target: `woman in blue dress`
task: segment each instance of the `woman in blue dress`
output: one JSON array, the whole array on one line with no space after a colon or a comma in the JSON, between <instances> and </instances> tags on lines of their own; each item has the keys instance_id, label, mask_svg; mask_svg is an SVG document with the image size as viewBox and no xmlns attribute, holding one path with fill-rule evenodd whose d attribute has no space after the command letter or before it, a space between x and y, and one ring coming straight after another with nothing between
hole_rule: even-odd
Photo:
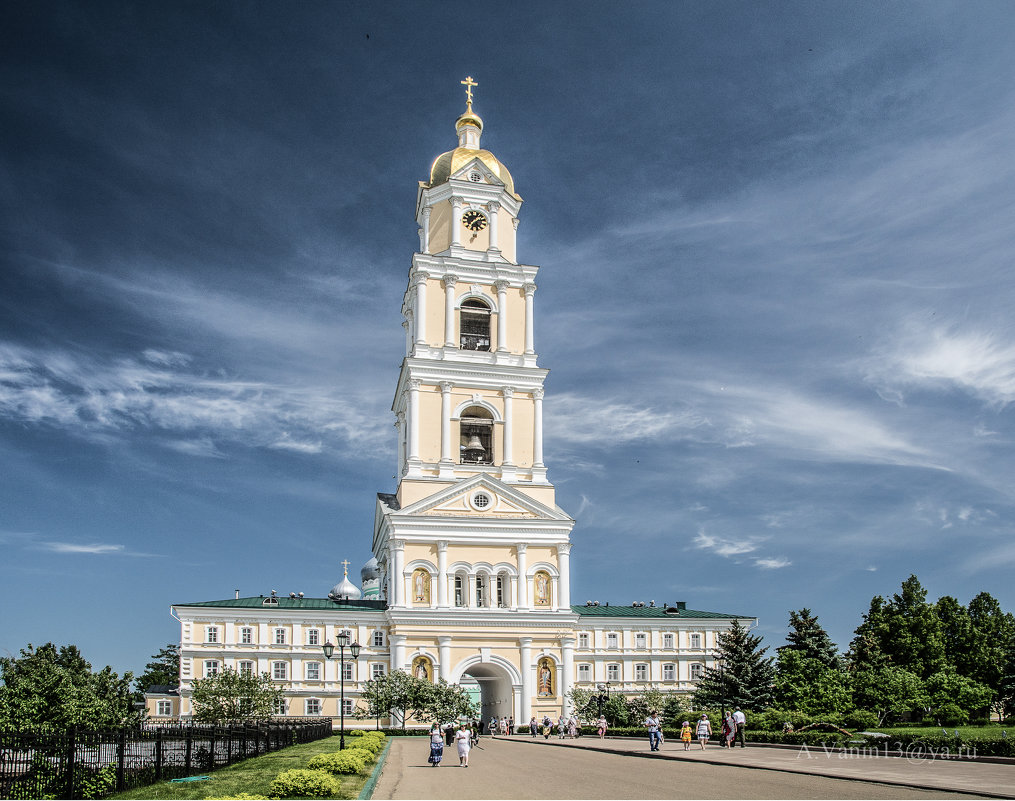
<instances>
[{"instance_id":1,"label":"woman in blue dress","mask_svg":"<svg viewBox=\"0 0 1015 801\"><path fill-rule=\"evenodd\" d=\"M428 760L434 767L438 767L442 759L444 747L444 741L442 733L435 722L430 731L430 754Z\"/></svg>"}]
</instances>

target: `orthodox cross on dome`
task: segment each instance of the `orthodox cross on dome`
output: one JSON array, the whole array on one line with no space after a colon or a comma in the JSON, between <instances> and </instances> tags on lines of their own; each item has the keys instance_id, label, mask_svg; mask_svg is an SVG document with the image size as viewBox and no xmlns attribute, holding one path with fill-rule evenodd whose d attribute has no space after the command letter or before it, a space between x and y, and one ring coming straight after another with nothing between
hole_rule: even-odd
<instances>
[{"instance_id":1,"label":"orthodox cross on dome","mask_svg":"<svg viewBox=\"0 0 1015 801\"><path fill-rule=\"evenodd\" d=\"M471 76L467 76L466 80L460 81L461 84L466 86L467 98L467 104L470 105L473 101L472 88L479 85L473 80Z\"/></svg>"},{"instance_id":2,"label":"orthodox cross on dome","mask_svg":"<svg viewBox=\"0 0 1015 801\"><path fill-rule=\"evenodd\" d=\"M349 560L344 560L340 563L343 565L344 571L344 576L347 577L348 575L348 566L351 564Z\"/></svg>"}]
</instances>

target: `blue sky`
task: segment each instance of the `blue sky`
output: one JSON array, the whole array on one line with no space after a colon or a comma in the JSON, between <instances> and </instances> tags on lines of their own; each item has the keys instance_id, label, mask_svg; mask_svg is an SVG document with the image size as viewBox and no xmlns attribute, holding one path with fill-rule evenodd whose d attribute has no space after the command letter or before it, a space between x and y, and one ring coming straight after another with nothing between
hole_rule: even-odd
<instances>
[{"instance_id":1,"label":"blue sky","mask_svg":"<svg viewBox=\"0 0 1015 801\"><path fill-rule=\"evenodd\" d=\"M290 590L322 597L341 576L340 560L368 560L375 492L394 489L395 444L390 405L404 342L399 309L416 237L414 191L435 156L452 147L466 74L477 79L476 108L487 124L482 142L509 166L523 199L519 258L540 265L535 348L548 369L546 460L562 507L574 516L573 599L684 601L692 608L756 615L770 646L782 644L789 610L809 605L843 648L874 594L890 594L915 572L933 597L989 591L1012 610L1015 402L1015 101L1015 7L1008 3L516 3L495 12L454 3L239 3L107 4L6 4L0 14L0 465L0 579L5 589L0 652L15 652L29 642L77 643L94 665L136 670L178 633L169 604Z\"/></svg>"}]
</instances>

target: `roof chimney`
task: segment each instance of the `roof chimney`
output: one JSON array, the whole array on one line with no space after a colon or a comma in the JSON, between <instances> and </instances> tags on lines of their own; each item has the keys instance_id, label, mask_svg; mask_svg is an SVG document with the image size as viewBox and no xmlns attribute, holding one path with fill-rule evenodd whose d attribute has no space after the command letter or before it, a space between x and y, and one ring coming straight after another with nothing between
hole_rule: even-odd
<instances>
[{"instance_id":1,"label":"roof chimney","mask_svg":"<svg viewBox=\"0 0 1015 801\"><path fill-rule=\"evenodd\" d=\"M240 591L239 589L235 589L234 591L235 595L234 594L235 599L239 600L240 594L239 596Z\"/></svg>"}]
</instances>

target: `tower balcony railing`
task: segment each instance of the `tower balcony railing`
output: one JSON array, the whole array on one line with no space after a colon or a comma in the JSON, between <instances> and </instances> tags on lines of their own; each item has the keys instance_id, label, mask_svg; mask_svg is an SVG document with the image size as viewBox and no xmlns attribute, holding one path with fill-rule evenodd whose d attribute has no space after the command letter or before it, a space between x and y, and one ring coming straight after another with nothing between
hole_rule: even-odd
<instances>
[{"instance_id":1,"label":"tower balcony railing","mask_svg":"<svg viewBox=\"0 0 1015 801\"><path fill-rule=\"evenodd\" d=\"M460 347L462 350L481 351L490 351L490 340L489 336L462 333L460 341Z\"/></svg>"}]
</instances>

